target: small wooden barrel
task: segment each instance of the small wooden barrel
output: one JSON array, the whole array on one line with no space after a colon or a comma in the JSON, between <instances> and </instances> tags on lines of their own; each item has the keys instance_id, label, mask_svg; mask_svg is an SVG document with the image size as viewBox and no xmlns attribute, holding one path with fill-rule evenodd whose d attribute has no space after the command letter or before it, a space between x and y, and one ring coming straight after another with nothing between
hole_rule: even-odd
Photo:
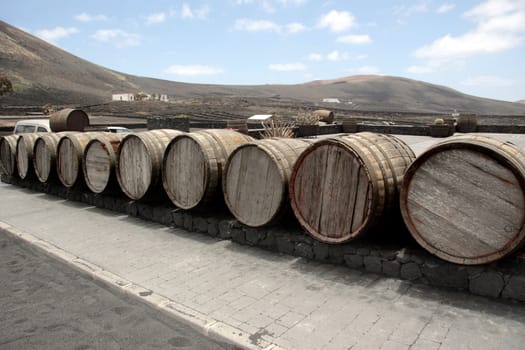
<instances>
[{"instance_id":1,"label":"small wooden barrel","mask_svg":"<svg viewBox=\"0 0 525 350\"><path fill-rule=\"evenodd\" d=\"M117 179L121 189L125 195L134 200L139 200L149 195L153 195L157 191L162 188L162 161L164 153L169 142L176 136L183 134L182 131L167 129L160 129L130 134L126 135L120 144L118 151L116 169Z\"/></svg>"},{"instance_id":2,"label":"small wooden barrel","mask_svg":"<svg viewBox=\"0 0 525 350\"><path fill-rule=\"evenodd\" d=\"M333 112L329 110L322 109L320 110L316 110L312 113L314 113L314 115L318 116L319 120L325 122L329 124L333 123L334 119L334 114Z\"/></svg>"},{"instance_id":3,"label":"small wooden barrel","mask_svg":"<svg viewBox=\"0 0 525 350\"><path fill-rule=\"evenodd\" d=\"M287 138L273 138L254 141L240 146L230 155L224 172L223 189L225 201L232 214L241 222L249 226L258 227L273 223L289 208L288 191L288 184L292 168L299 155L312 143L304 140Z\"/></svg>"},{"instance_id":4,"label":"small wooden barrel","mask_svg":"<svg viewBox=\"0 0 525 350\"><path fill-rule=\"evenodd\" d=\"M95 193L102 193L118 187L115 171L116 157L121 140L127 135L122 133L104 133L89 141L85 148L83 158L82 166L84 177L86 184L91 191Z\"/></svg>"},{"instance_id":5,"label":"small wooden barrel","mask_svg":"<svg viewBox=\"0 0 525 350\"><path fill-rule=\"evenodd\" d=\"M228 156L239 146L253 140L253 138L235 131L220 129L210 129L190 133L178 136L171 141L166 150L163 162L163 185L169 197L178 208L191 209L211 202L220 191L222 175Z\"/></svg>"},{"instance_id":6,"label":"small wooden barrel","mask_svg":"<svg viewBox=\"0 0 525 350\"><path fill-rule=\"evenodd\" d=\"M16 163L16 156L17 142L20 136L21 135L11 135L0 138L0 165L4 174L8 176L17 176L18 174Z\"/></svg>"},{"instance_id":7,"label":"small wooden barrel","mask_svg":"<svg viewBox=\"0 0 525 350\"><path fill-rule=\"evenodd\" d=\"M58 143L61 137L69 133L46 133L41 135L35 140L33 151L33 164L37 178L41 183L46 183L56 178L56 159Z\"/></svg>"},{"instance_id":8,"label":"small wooden barrel","mask_svg":"<svg viewBox=\"0 0 525 350\"><path fill-rule=\"evenodd\" d=\"M482 136L465 135L452 138L435 145L419 156L409 168L405 176L400 197L403 218L412 235L421 246L442 259L455 263L468 265L489 263L507 255L519 248L525 242L525 155L513 144Z\"/></svg>"},{"instance_id":9,"label":"small wooden barrel","mask_svg":"<svg viewBox=\"0 0 525 350\"><path fill-rule=\"evenodd\" d=\"M415 158L411 149L401 140L393 136L365 132L341 137L324 139L309 146L299 157L292 171L289 188L292 208L298 220L308 233L318 240L329 243L342 243L358 237L377 224L386 213L398 205L397 196L404 172Z\"/></svg>"},{"instance_id":10,"label":"small wooden barrel","mask_svg":"<svg viewBox=\"0 0 525 350\"><path fill-rule=\"evenodd\" d=\"M85 148L88 142L98 136L101 132L87 132L85 133L77 133L64 135L60 139L57 146L57 154L56 165L58 177L63 186L70 188L76 185L79 186L85 184L82 174L82 159Z\"/></svg>"},{"instance_id":11,"label":"small wooden barrel","mask_svg":"<svg viewBox=\"0 0 525 350\"><path fill-rule=\"evenodd\" d=\"M460 114L457 120L457 124L456 129L458 132L465 133L472 133L476 132L477 128L477 118L476 114Z\"/></svg>"},{"instance_id":12,"label":"small wooden barrel","mask_svg":"<svg viewBox=\"0 0 525 350\"><path fill-rule=\"evenodd\" d=\"M77 109L66 108L56 112L50 115L50 124L51 130L55 132L66 131L84 131L85 127L89 126L89 117L84 111Z\"/></svg>"},{"instance_id":13,"label":"small wooden barrel","mask_svg":"<svg viewBox=\"0 0 525 350\"><path fill-rule=\"evenodd\" d=\"M33 157L33 151L35 142L38 137L42 135L42 133L25 133L21 134L17 142L17 152L16 150L17 158L16 156L17 161L16 165L17 165L18 174L21 179L25 179L34 176Z\"/></svg>"}]
</instances>

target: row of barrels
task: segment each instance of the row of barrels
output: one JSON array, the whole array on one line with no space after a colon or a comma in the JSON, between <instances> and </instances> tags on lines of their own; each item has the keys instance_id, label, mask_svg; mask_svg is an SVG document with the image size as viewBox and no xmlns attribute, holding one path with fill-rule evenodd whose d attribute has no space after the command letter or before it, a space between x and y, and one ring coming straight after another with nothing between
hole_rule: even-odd
<instances>
[{"instance_id":1,"label":"row of barrels","mask_svg":"<svg viewBox=\"0 0 525 350\"><path fill-rule=\"evenodd\" d=\"M95 193L119 190L133 200L153 198L165 192L176 206L183 209L206 207L222 196L231 213L241 222L249 226L258 227L274 223L291 207L299 222L313 238L328 243L345 243L362 236L382 222L386 216L400 212L410 232L421 246L442 259L461 264L480 264L495 261L519 249L525 242L525 155L513 144L487 137L469 135L450 138L431 147L416 158L410 146L397 137L367 132L315 140L274 138L258 140L231 130L204 130L188 133L165 129L123 135L106 133L84 133L28 134L8 136L0 140L0 159L5 173L13 175L17 171L21 178L29 177L32 165L38 181L47 182L56 178L66 187L85 185Z\"/></svg>"}]
</instances>

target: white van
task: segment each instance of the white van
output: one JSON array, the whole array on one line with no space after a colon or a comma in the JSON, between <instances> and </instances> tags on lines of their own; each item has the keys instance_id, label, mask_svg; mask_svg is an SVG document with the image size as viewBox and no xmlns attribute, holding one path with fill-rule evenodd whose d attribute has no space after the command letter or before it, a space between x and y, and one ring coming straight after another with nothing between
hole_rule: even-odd
<instances>
[{"instance_id":1,"label":"white van","mask_svg":"<svg viewBox=\"0 0 525 350\"><path fill-rule=\"evenodd\" d=\"M48 119L34 119L32 120L26 120L18 121L15 126L14 130L14 134L26 133L45 132L51 132L50 124Z\"/></svg>"}]
</instances>

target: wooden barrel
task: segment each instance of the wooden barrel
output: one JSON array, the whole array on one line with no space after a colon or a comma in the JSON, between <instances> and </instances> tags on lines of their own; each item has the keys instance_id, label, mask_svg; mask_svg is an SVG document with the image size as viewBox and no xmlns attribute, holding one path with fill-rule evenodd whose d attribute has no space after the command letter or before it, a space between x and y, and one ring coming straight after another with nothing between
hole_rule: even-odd
<instances>
[{"instance_id":1,"label":"wooden barrel","mask_svg":"<svg viewBox=\"0 0 525 350\"><path fill-rule=\"evenodd\" d=\"M89 126L89 117L84 111L77 109L66 108L56 112L50 115L50 124L51 130L55 132L66 131L84 131L85 127Z\"/></svg>"},{"instance_id":2,"label":"wooden barrel","mask_svg":"<svg viewBox=\"0 0 525 350\"><path fill-rule=\"evenodd\" d=\"M401 140L393 136L364 132L351 135L320 140L307 148L299 157L292 171L289 188L292 208L298 220L308 233L318 240L329 243L340 243L349 241L361 235L377 224L389 210L398 206L397 194L405 171L415 157L410 148Z\"/></svg>"},{"instance_id":3,"label":"wooden barrel","mask_svg":"<svg viewBox=\"0 0 525 350\"><path fill-rule=\"evenodd\" d=\"M178 208L191 209L211 202L221 191L221 185L222 173L228 157L237 147L253 140L253 138L235 131L220 129L209 129L181 135L171 141L166 150L163 162L163 185L169 197Z\"/></svg>"},{"instance_id":4,"label":"wooden barrel","mask_svg":"<svg viewBox=\"0 0 525 350\"><path fill-rule=\"evenodd\" d=\"M58 143L61 137L67 134L63 132L64 133L42 133L35 141L33 151L33 166L38 180L43 183L46 183L56 178L56 159Z\"/></svg>"},{"instance_id":5,"label":"wooden barrel","mask_svg":"<svg viewBox=\"0 0 525 350\"><path fill-rule=\"evenodd\" d=\"M289 206L288 193L288 184L292 168L299 155L312 143L305 140L286 138L274 138L254 141L240 146L231 154L226 165L222 184L225 201L232 214L241 222L249 226L258 227L273 223L280 218Z\"/></svg>"},{"instance_id":6,"label":"wooden barrel","mask_svg":"<svg viewBox=\"0 0 525 350\"><path fill-rule=\"evenodd\" d=\"M130 134L126 135L120 144L118 151L116 169L117 179L121 189L125 195L134 200L138 200L148 196L154 196L159 189L162 189L162 161L164 153L169 142L176 136L183 134L182 131L167 129L160 129Z\"/></svg>"},{"instance_id":7,"label":"wooden barrel","mask_svg":"<svg viewBox=\"0 0 525 350\"><path fill-rule=\"evenodd\" d=\"M82 166L84 177L86 184L91 191L95 193L101 193L118 188L115 171L116 157L121 140L127 135L122 133L105 133L99 135L94 139L90 140L86 146L84 152Z\"/></svg>"},{"instance_id":8,"label":"wooden barrel","mask_svg":"<svg viewBox=\"0 0 525 350\"><path fill-rule=\"evenodd\" d=\"M321 110L316 110L312 113L314 113L314 115L318 116L319 120L325 122L329 124L333 123L334 119L334 114L332 111L323 109L319 109Z\"/></svg>"},{"instance_id":9,"label":"wooden barrel","mask_svg":"<svg viewBox=\"0 0 525 350\"><path fill-rule=\"evenodd\" d=\"M11 135L0 138L0 165L4 174L8 176L17 176L18 174L16 163L16 156L17 142L20 136L21 135Z\"/></svg>"},{"instance_id":10,"label":"wooden barrel","mask_svg":"<svg viewBox=\"0 0 525 350\"><path fill-rule=\"evenodd\" d=\"M442 259L455 263L468 265L489 263L507 255L519 248L524 243L525 231L524 227L525 213L525 155L513 144L484 136L465 135L452 138L435 145L419 156L409 168L405 176L400 197L403 218L412 235L421 246Z\"/></svg>"},{"instance_id":11,"label":"wooden barrel","mask_svg":"<svg viewBox=\"0 0 525 350\"><path fill-rule=\"evenodd\" d=\"M16 156L17 162L16 162L18 174L21 179L25 179L34 176L33 158L33 154L34 144L37 138L43 134L41 133L25 133L21 134L17 142L17 147Z\"/></svg>"},{"instance_id":12,"label":"wooden barrel","mask_svg":"<svg viewBox=\"0 0 525 350\"><path fill-rule=\"evenodd\" d=\"M63 186L70 188L76 185L81 186L85 184L82 174L82 159L85 148L88 142L98 136L101 132L87 132L85 133L75 133L62 136L59 141L57 147L57 152L56 165L58 177Z\"/></svg>"},{"instance_id":13,"label":"wooden barrel","mask_svg":"<svg viewBox=\"0 0 525 350\"><path fill-rule=\"evenodd\" d=\"M457 120L457 124L456 129L458 132L465 133L472 133L476 132L477 128L477 118L476 114L460 114Z\"/></svg>"}]
</instances>

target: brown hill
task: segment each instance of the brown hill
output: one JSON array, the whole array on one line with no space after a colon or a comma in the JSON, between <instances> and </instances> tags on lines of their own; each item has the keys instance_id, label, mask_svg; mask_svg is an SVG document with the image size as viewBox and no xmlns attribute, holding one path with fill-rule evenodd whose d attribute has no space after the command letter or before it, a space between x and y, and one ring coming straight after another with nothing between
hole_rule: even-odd
<instances>
[{"instance_id":1,"label":"brown hill","mask_svg":"<svg viewBox=\"0 0 525 350\"><path fill-rule=\"evenodd\" d=\"M15 92L0 97L0 105L41 105L46 103L83 105L108 102L112 93L132 92L165 93L172 99L203 98L254 98L272 101L291 101L295 103L319 103L325 98L336 98L343 102L336 107L361 110L447 112L454 110L490 114L525 115L525 108L523 104L486 99L468 95L446 87L398 77L368 75L364 76L355 76L333 80L325 80L293 85L271 85L247 86L192 84L134 76L114 71L88 62L8 24L0 20L0 75L5 75L14 83Z\"/></svg>"}]
</instances>

